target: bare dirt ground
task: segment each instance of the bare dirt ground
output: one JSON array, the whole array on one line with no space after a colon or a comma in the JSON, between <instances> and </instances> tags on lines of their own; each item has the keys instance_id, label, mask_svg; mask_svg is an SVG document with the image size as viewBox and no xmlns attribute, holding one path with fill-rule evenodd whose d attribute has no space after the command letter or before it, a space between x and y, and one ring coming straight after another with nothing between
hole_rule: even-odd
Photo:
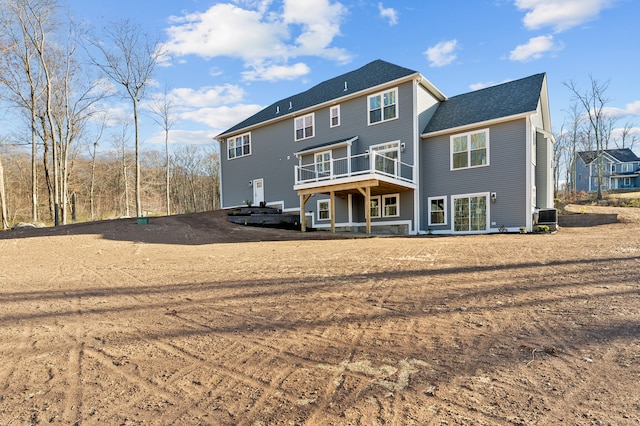
<instances>
[{"instance_id":1,"label":"bare dirt ground","mask_svg":"<svg viewBox=\"0 0 640 426\"><path fill-rule=\"evenodd\" d=\"M220 212L152 219L148 225L137 225L135 219L0 233L0 425L54 424L307 425L431 424L436 425L640 425L640 221L630 218L619 224L588 228L564 228L556 234L534 235L504 234L459 237L357 238L229 225Z\"/></svg>"}]
</instances>

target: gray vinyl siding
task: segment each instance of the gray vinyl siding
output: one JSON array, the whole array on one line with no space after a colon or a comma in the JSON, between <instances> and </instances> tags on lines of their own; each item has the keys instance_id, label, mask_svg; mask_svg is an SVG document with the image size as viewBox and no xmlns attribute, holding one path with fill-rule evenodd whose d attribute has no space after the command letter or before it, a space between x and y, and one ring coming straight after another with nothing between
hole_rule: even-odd
<instances>
[{"instance_id":1,"label":"gray vinyl siding","mask_svg":"<svg viewBox=\"0 0 640 426\"><path fill-rule=\"evenodd\" d=\"M582 191L589 192L589 175L590 171L589 168L579 156L576 156L575 185L576 192L580 192Z\"/></svg>"},{"instance_id":2,"label":"gray vinyl siding","mask_svg":"<svg viewBox=\"0 0 640 426\"><path fill-rule=\"evenodd\" d=\"M425 139L422 144L420 160L423 166L421 176L421 221L423 230L451 230L452 195L496 192L497 201L489 205L489 221L490 227L498 228L502 225L506 227L516 227L525 226L528 212L526 201L527 190L525 176L523 172L527 170L526 157L526 119L521 119L510 122L494 125L489 128L489 166L460 170L450 170L450 134ZM428 197L446 196L447 210L447 226L428 226ZM479 127L472 130L481 130L487 127Z\"/></svg>"},{"instance_id":3,"label":"gray vinyl siding","mask_svg":"<svg viewBox=\"0 0 640 426\"><path fill-rule=\"evenodd\" d=\"M342 102L337 101L334 105L340 105L340 126L330 128L330 105L315 110L314 123L314 137L295 142L294 125L295 116L308 115L309 111L251 130L251 155L230 160L227 159L227 143L221 144L222 160L221 165L223 200L223 208L241 205L253 196L252 188L247 184L250 180L262 178L264 182L265 199L266 203L284 201L284 210L299 209L299 197L293 189L294 183L294 168L299 162L294 153L322 144L358 136L358 140L352 144L352 155L362 154L374 145L395 141L405 144L405 151L400 153L400 161L409 164L413 164L414 123L413 118L413 83L410 81L398 86L397 105L398 118L368 126L368 106L367 95ZM389 218L385 220L413 220L413 198L408 191L400 196L400 207L401 217ZM348 221L348 203L336 201L336 222ZM305 209L312 212L317 219L316 202L319 197L314 197L306 204ZM333 158L339 158L346 155L346 148L333 150ZM304 163L313 162L312 154L303 158ZM395 86L391 86L379 91L385 91ZM274 118L278 117L274 109ZM240 131L236 134L246 133Z\"/></svg>"},{"instance_id":4,"label":"gray vinyl siding","mask_svg":"<svg viewBox=\"0 0 640 426\"><path fill-rule=\"evenodd\" d=\"M552 158L552 142L546 138L541 132L536 132L536 167L535 171L536 175L535 179L536 191L536 207L541 208L553 208L553 176L551 168Z\"/></svg>"},{"instance_id":5,"label":"gray vinyl siding","mask_svg":"<svg viewBox=\"0 0 640 426\"><path fill-rule=\"evenodd\" d=\"M418 126L420 132L425 128L436 110L438 105L438 101L430 94L426 90L423 86L418 86L417 95Z\"/></svg>"}]
</instances>

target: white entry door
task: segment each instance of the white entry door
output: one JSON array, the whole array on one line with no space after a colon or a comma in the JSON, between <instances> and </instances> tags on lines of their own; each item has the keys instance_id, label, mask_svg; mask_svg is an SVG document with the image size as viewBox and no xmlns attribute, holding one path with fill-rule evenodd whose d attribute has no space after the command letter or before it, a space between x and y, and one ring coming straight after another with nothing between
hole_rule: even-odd
<instances>
[{"instance_id":1,"label":"white entry door","mask_svg":"<svg viewBox=\"0 0 640 426\"><path fill-rule=\"evenodd\" d=\"M258 206L263 202L265 201L264 196L264 184L263 179L256 179L254 180L253 181L253 205Z\"/></svg>"}]
</instances>

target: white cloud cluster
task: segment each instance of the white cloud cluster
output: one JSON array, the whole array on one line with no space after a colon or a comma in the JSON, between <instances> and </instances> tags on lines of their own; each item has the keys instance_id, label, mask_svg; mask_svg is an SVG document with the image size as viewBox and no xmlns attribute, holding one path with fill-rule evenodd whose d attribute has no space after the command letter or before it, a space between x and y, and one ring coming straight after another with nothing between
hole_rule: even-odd
<instances>
[{"instance_id":1,"label":"white cloud cluster","mask_svg":"<svg viewBox=\"0 0 640 426\"><path fill-rule=\"evenodd\" d=\"M191 88L178 88L170 90L169 97L173 103L181 108L198 107L205 107L218 106L241 101L245 95L245 90L238 86L229 84L218 86L208 86L195 90Z\"/></svg>"},{"instance_id":2,"label":"white cloud cluster","mask_svg":"<svg viewBox=\"0 0 640 426\"><path fill-rule=\"evenodd\" d=\"M310 68L305 63L297 63L292 65L276 65L266 66L262 64L258 64L251 70L242 72L243 79L249 81L267 81L290 80L306 75L310 72Z\"/></svg>"},{"instance_id":3,"label":"white cloud cluster","mask_svg":"<svg viewBox=\"0 0 640 426\"><path fill-rule=\"evenodd\" d=\"M534 30L551 27L557 34L587 22L596 18L602 10L613 5L616 0L515 0L515 5L519 10L526 11L523 22L527 29ZM541 58L548 52L562 50L562 44L554 40L554 35L544 35L531 38L527 43L518 46L510 52L509 58L513 61L525 62Z\"/></svg>"},{"instance_id":4,"label":"white cloud cluster","mask_svg":"<svg viewBox=\"0 0 640 426\"><path fill-rule=\"evenodd\" d=\"M173 59L193 55L208 58L219 56L235 57L243 60L248 71L243 74L247 80L264 80L287 79L310 72L309 68L300 62L290 65L289 60L302 56L317 56L344 63L352 58L345 49L331 46L333 41L340 33L340 27L348 10L341 3L328 0L284 0L276 2L270 0L240 0L233 3L219 3L202 12L170 17L170 25L166 30L168 40L163 46Z\"/></svg>"},{"instance_id":5,"label":"white cloud cluster","mask_svg":"<svg viewBox=\"0 0 640 426\"><path fill-rule=\"evenodd\" d=\"M398 14L396 10L392 8L385 8L382 3L378 3L378 7L380 15L382 18L387 19L390 26L396 25L398 22Z\"/></svg>"},{"instance_id":6,"label":"white cloud cluster","mask_svg":"<svg viewBox=\"0 0 640 426\"><path fill-rule=\"evenodd\" d=\"M557 32L561 32L582 24L596 18L602 10L613 5L616 0L515 0L515 5L521 10L528 11L523 19L526 29L535 30L546 27L551 27Z\"/></svg>"},{"instance_id":7,"label":"white cloud cluster","mask_svg":"<svg viewBox=\"0 0 640 426\"><path fill-rule=\"evenodd\" d=\"M526 44L520 45L510 52L509 58L513 61L525 62L541 58L544 53L560 49L560 45L554 43L554 35L548 35L544 36L532 37Z\"/></svg>"},{"instance_id":8,"label":"white cloud cluster","mask_svg":"<svg viewBox=\"0 0 640 426\"><path fill-rule=\"evenodd\" d=\"M432 67L441 67L449 64L456 60L457 56L456 51L458 48L458 43L456 39L445 41L439 43L434 46L430 47L424 52Z\"/></svg>"},{"instance_id":9,"label":"white cloud cluster","mask_svg":"<svg viewBox=\"0 0 640 426\"><path fill-rule=\"evenodd\" d=\"M640 99L639 101L635 101L626 105L625 108L610 107L606 108L606 113L616 118L620 118L630 116L636 116L640 117Z\"/></svg>"}]
</instances>

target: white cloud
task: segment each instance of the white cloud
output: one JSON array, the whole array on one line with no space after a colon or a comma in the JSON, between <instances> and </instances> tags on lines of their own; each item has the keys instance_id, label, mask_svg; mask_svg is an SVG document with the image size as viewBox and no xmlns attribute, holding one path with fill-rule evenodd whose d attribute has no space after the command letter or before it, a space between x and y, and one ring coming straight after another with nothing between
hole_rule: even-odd
<instances>
[{"instance_id":1,"label":"white cloud","mask_svg":"<svg viewBox=\"0 0 640 426\"><path fill-rule=\"evenodd\" d=\"M457 40L453 39L448 41L441 42L432 47L428 48L425 53L432 67L441 67L449 64L453 62L457 57L456 50L458 49Z\"/></svg>"},{"instance_id":2,"label":"white cloud","mask_svg":"<svg viewBox=\"0 0 640 426\"><path fill-rule=\"evenodd\" d=\"M222 106L214 108L203 108L196 110L184 112L180 116L181 119L188 120L206 125L214 129L220 129L220 132L238 123L263 109L261 105L247 104L239 104L232 106Z\"/></svg>"},{"instance_id":3,"label":"white cloud","mask_svg":"<svg viewBox=\"0 0 640 426\"><path fill-rule=\"evenodd\" d=\"M174 58L195 55L208 59L219 56L235 57L244 61L246 67L251 70L247 75L256 77L263 74L259 71L278 65L285 69L289 68L300 75L301 69L300 64L288 67L288 61L299 56L317 56L343 63L350 61L351 56L345 49L332 46L334 39L340 35L340 27L344 18L348 11L341 3L328 0L307 0L303 2L292 0L273 1L269 0L235 0L236 4L220 3L213 6L204 12L192 13L170 18L171 26L166 29L168 40L163 47ZM283 78L289 78L293 73L281 72ZM272 75L277 76L277 69L274 67Z\"/></svg>"},{"instance_id":4,"label":"white cloud","mask_svg":"<svg viewBox=\"0 0 640 426\"><path fill-rule=\"evenodd\" d=\"M216 4L204 12L192 13L177 17L171 17L170 21L173 25L166 29L168 40L164 46L171 56L197 55L208 59L213 57L220 56L238 57L246 60L269 57L275 54L283 54L286 50L283 40L288 36L286 26L276 21L269 21L260 11L248 10L229 4Z\"/></svg>"},{"instance_id":5,"label":"white cloud","mask_svg":"<svg viewBox=\"0 0 640 426\"><path fill-rule=\"evenodd\" d=\"M282 17L289 30L295 30L297 25L301 26L300 32L293 45L289 46L289 56L311 55L323 57L341 62L346 62L350 61L350 55L343 49L329 47L334 38L340 35L340 26L348 10L340 3L332 3L328 0L307 0L303 2L298 0L284 0L284 12Z\"/></svg>"},{"instance_id":6,"label":"white cloud","mask_svg":"<svg viewBox=\"0 0 640 426\"><path fill-rule=\"evenodd\" d=\"M616 118L620 118L628 116L640 116L640 99L639 101L635 101L626 105L625 108L609 107L605 108L606 113Z\"/></svg>"},{"instance_id":7,"label":"white cloud","mask_svg":"<svg viewBox=\"0 0 640 426\"><path fill-rule=\"evenodd\" d=\"M169 131L169 144L172 145L176 144L193 145L207 145L218 144L214 139L218 132L209 130L185 130L173 129ZM150 137L147 141L152 144L160 144L164 145L165 141L165 135L163 131L161 131Z\"/></svg>"},{"instance_id":8,"label":"white cloud","mask_svg":"<svg viewBox=\"0 0 640 426\"><path fill-rule=\"evenodd\" d=\"M523 19L524 24L528 29L533 30L545 27L552 27L557 32L561 32L596 18L602 10L612 5L617 0L515 0L515 4L519 9L528 11Z\"/></svg>"},{"instance_id":9,"label":"white cloud","mask_svg":"<svg viewBox=\"0 0 640 426\"><path fill-rule=\"evenodd\" d=\"M378 3L378 7L380 14L381 18L387 19L390 26L396 25L398 22L398 15L396 10L392 8L385 8L382 3Z\"/></svg>"},{"instance_id":10,"label":"white cloud","mask_svg":"<svg viewBox=\"0 0 640 426\"><path fill-rule=\"evenodd\" d=\"M546 52L555 51L561 49L560 45L555 43L553 35L549 35L545 36L539 36L530 39L527 44L520 45L510 52L509 59L513 61L525 62L541 58Z\"/></svg>"},{"instance_id":11,"label":"white cloud","mask_svg":"<svg viewBox=\"0 0 640 426\"><path fill-rule=\"evenodd\" d=\"M286 65L277 65L269 66L257 65L253 70L244 72L242 74L244 80L253 81L267 81L288 80L292 80L302 76L306 75L310 72L310 68L305 63L298 63L290 66Z\"/></svg>"},{"instance_id":12,"label":"white cloud","mask_svg":"<svg viewBox=\"0 0 640 426\"><path fill-rule=\"evenodd\" d=\"M210 86L202 87L196 90L189 88L179 88L171 90L170 96L176 106L181 108L186 107L210 107L239 102L245 97L245 91L241 87L231 84L219 86Z\"/></svg>"}]
</instances>

